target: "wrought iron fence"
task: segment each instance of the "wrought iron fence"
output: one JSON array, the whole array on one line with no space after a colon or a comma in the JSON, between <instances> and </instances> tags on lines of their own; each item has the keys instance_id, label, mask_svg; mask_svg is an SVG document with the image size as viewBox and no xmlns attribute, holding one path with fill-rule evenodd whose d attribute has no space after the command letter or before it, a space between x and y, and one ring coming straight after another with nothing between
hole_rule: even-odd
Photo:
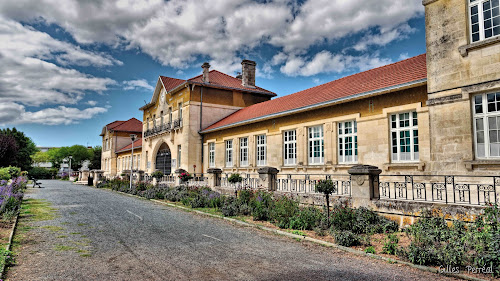
<instances>
[{"instance_id":1,"label":"wrought iron fence","mask_svg":"<svg viewBox=\"0 0 500 281\"><path fill-rule=\"evenodd\" d=\"M223 173L221 176L221 187L231 188L238 189L257 189L260 187L260 183L259 174L257 173L242 173L239 175L243 178L242 179L241 183L230 183L229 181L229 177L230 177L232 173Z\"/></svg>"},{"instance_id":2,"label":"wrought iron fence","mask_svg":"<svg viewBox=\"0 0 500 281\"><path fill-rule=\"evenodd\" d=\"M485 205L491 203L497 203L499 195L497 191L500 186L500 176L466 176L434 175L430 176L424 175L379 175L379 186L380 198L398 200L423 201L442 203L448 204Z\"/></svg>"},{"instance_id":3,"label":"wrought iron fence","mask_svg":"<svg viewBox=\"0 0 500 281\"><path fill-rule=\"evenodd\" d=\"M182 119L176 119L171 122L156 126L153 126L153 128L149 129L144 132L144 137L147 137L156 135L165 132L170 132L174 129L177 129L182 128L183 124Z\"/></svg>"},{"instance_id":4,"label":"wrought iron fence","mask_svg":"<svg viewBox=\"0 0 500 281\"><path fill-rule=\"evenodd\" d=\"M346 174L278 174L277 183L277 191L286 192L309 193L316 193L316 184L321 180L331 180L334 185L334 190L333 195L347 195L347 196L351 194L351 180L350 175Z\"/></svg>"}]
</instances>

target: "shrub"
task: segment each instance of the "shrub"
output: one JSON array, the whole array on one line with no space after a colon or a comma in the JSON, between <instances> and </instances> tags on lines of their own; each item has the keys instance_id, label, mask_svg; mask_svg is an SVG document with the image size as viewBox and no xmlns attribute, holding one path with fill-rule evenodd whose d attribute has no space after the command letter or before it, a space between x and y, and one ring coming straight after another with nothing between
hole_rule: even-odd
<instances>
[{"instance_id":1,"label":"shrub","mask_svg":"<svg viewBox=\"0 0 500 281\"><path fill-rule=\"evenodd\" d=\"M331 217L331 221L330 221L333 228L338 231L351 231L354 227L354 225L356 221L356 215L354 209L353 209L346 207L341 206L341 207L335 209Z\"/></svg>"},{"instance_id":2,"label":"shrub","mask_svg":"<svg viewBox=\"0 0 500 281\"><path fill-rule=\"evenodd\" d=\"M252 197L250 201L250 205L252 209L252 215L254 220L260 220L265 221L270 219L270 209L273 205L273 200L271 194L267 192L261 191L259 191Z\"/></svg>"},{"instance_id":3,"label":"shrub","mask_svg":"<svg viewBox=\"0 0 500 281\"><path fill-rule=\"evenodd\" d=\"M152 177L157 179L157 180L161 179L164 175L162 171L156 170L158 171L154 171L151 175Z\"/></svg>"},{"instance_id":4,"label":"shrub","mask_svg":"<svg viewBox=\"0 0 500 281\"><path fill-rule=\"evenodd\" d=\"M234 216L238 215L239 211L239 208L238 203L236 198L232 197L226 197L222 205L221 210L222 214L225 216Z\"/></svg>"},{"instance_id":5,"label":"shrub","mask_svg":"<svg viewBox=\"0 0 500 281\"><path fill-rule=\"evenodd\" d=\"M21 172L21 169L17 167L9 166L8 167L0 168L0 180L9 180L20 176Z\"/></svg>"},{"instance_id":6,"label":"shrub","mask_svg":"<svg viewBox=\"0 0 500 281\"><path fill-rule=\"evenodd\" d=\"M290 228L290 220L298 213L299 209L299 202L290 198L286 196L281 196L274 201L274 205L270 212L270 217L271 221L275 223L278 227L283 228Z\"/></svg>"},{"instance_id":7,"label":"shrub","mask_svg":"<svg viewBox=\"0 0 500 281\"><path fill-rule=\"evenodd\" d=\"M348 247L355 246L360 244L360 241L359 236L350 231L333 231L333 235L336 243L342 246Z\"/></svg>"},{"instance_id":8,"label":"shrub","mask_svg":"<svg viewBox=\"0 0 500 281\"><path fill-rule=\"evenodd\" d=\"M384 243L383 249L383 253L387 254L394 255L396 254L397 244L398 246L399 239L396 234L390 234L386 237L386 241Z\"/></svg>"},{"instance_id":9,"label":"shrub","mask_svg":"<svg viewBox=\"0 0 500 281\"><path fill-rule=\"evenodd\" d=\"M311 206L299 210L299 211L295 216L290 219L290 223L289 227L293 229L307 230L311 230L318 225L322 217L321 211L317 207Z\"/></svg>"},{"instance_id":10,"label":"shrub","mask_svg":"<svg viewBox=\"0 0 500 281\"><path fill-rule=\"evenodd\" d=\"M372 246L370 246L365 249L365 253L376 254L375 248Z\"/></svg>"},{"instance_id":11,"label":"shrub","mask_svg":"<svg viewBox=\"0 0 500 281\"><path fill-rule=\"evenodd\" d=\"M242 182L243 179L242 178L238 173L234 173L236 174L231 174L229 178L228 179L229 182L232 183L237 183Z\"/></svg>"},{"instance_id":12,"label":"shrub","mask_svg":"<svg viewBox=\"0 0 500 281\"><path fill-rule=\"evenodd\" d=\"M249 204L252 197L253 197L253 193L251 190L245 189L241 189L238 194L238 198L241 204Z\"/></svg>"},{"instance_id":13,"label":"shrub","mask_svg":"<svg viewBox=\"0 0 500 281\"><path fill-rule=\"evenodd\" d=\"M51 171L48 169L41 167L32 167L28 172L28 174L30 178L41 179L51 179L53 175Z\"/></svg>"},{"instance_id":14,"label":"shrub","mask_svg":"<svg viewBox=\"0 0 500 281\"><path fill-rule=\"evenodd\" d=\"M178 176L182 182L186 182L191 179L193 178L188 172L184 172L182 173Z\"/></svg>"}]
</instances>

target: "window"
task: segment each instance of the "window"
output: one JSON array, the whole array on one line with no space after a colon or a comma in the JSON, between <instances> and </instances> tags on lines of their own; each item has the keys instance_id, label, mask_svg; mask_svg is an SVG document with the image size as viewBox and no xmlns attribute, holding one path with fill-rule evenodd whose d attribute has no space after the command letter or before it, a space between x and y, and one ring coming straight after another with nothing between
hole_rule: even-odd
<instances>
[{"instance_id":1,"label":"window","mask_svg":"<svg viewBox=\"0 0 500 281\"><path fill-rule=\"evenodd\" d=\"M471 30L471 42L475 42L493 37L499 35L500 35L500 13L499 0L469 0L470 32Z\"/></svg>"},{"instance_id":2,"label":"window","mask_svg":"<svg viewBox=\"0 0 500 281\"><path fill-rule=\"evenodd\" d=\"M338 123L338 163L355 163L358 161L357 138L357 121L348 121L344 122Z\"/></svg>"},{"instance_id":3,"label":"window","mask_svg":"<svg viewBox=\"0 0 500 281\"><path fill-rule=\"evenodd\" d=\"M240 165L241 167L245 167L248 166L248 137L243 137L245 138L240 138Z\"/></svg>"},{"instance_id":4,"label":"window","mask_svg":"<svg viewBox=\"0 0 500 281\"><path fill-rule=\"evenodd\" d=\"M391 127L392 149L392 161L397 162L404 162L419 161L418 130L417 112L413 112L400 113L391 115Z\"/></svg>"},{"instance_id":5,"label":"window","mask_svg":"<svg viewBox=\"0 0 500 281\"><path fill-rule=\"evenodd\" d=\"M289 131L285 131L284 134L284 165L294 165L296 164L297 152L297 145L296 141L297 139L295 130L291 130Z\"/></svg>"},{"instance_id":6,"label":"window","mask_svg":"<svg viewBox=\"0 0 500 281\"><path fill-rule=\"evenodd\" d=\"M178 161L177 160L178 164L179 169L181 166L181 145L178 145L177 157Z\"/></svg>"},{"instance_id":7,"label":"window","mask_svg":"<svg viewBox=\"0 0 500 281\"><path fill-rule=\"evenodd\" d=\"M226 153L225 157L226 167L232 167L233 165L233 141L231 140L227 140L225 143L226 149Z\"/></svg>"},{"instance_id":8,"label":"window","mask_svg":"<svg viewBox=\"0 0 500 281\"><path fill-rule=\"evenodd\" d=\"M160 114L161 114L161 118L160 116L161 119L160 120L160 126L163 126L164 122L164 115L162 110Z\"/></svg>"},{"instance_id":9,"label":"window","mask_svg":"<svg viewBox=\"0 0 500 281\"><path fill-rule=\"evenodd\" d=\"M260 135L256 137L257 141L256 140L257 146L257 150L256 148L257 156L257 166L262 166L266 165L266 136L264 135Z\"/></svg>"},{"instance_id":10,"label":"window","mask_svg":"<svg viewBox=\"0 0 500 281\"><path fill-rule=\"evenodd\" d=\"M154 114L153 117L153 127L156 127L156 114Z\"/></svg>"},{"instance_id":11,"label":"window","mask_svg":"<svg viewBox=\"0 0 500 281\"><path fill-rule=\"evenodd\" d=\"M137 168L139 169L141 165L141 155L139 155L141 154L137 155Z\"/></svg>"},{"instance_id":12,"label":"window","mask_svg":"<svg viewBox=\"0 0 500 281\"><path fill-rule=\"evenodd\" d=\"M324 139L323 126L322 126L309 127L308 130L308 164L324 164Z\"/></svg>"},{"instance_id":13,"label":"window","mask_svg":"<svg viewBox=\"0 0 500 281\"><path fill-rule=\"evenodd\" d=\"M147 119L146 126L146 130L149 130L149 116Z\"/></svg>"},{"instance_id":14,"label":"window","mask_svg":"<svg viewBox=\"0 0 500 281\"><path fill-rule=\"evenodd\" d=\"M474 96L474 122L475 144L475 154L477 158L496 158L500 157L500 93L488 93Z\"/></svg>"},{"instance_id":15,"label":"window","mask_svg":"<svg viewBox=\"0 0 500 281\"><path fill-rule=\"evenodd\" d=\"M172 121L172 109L170 106L169 111L169 123L173 122Z\"/></svg>"},{"instance_id":16,"label":"window","mask_svg":"<svg viewBox=\"0 0 500 281\"><path fill-rule=\"evenodd\" d=\"M178 104L178 109L179 107L178 112L178 116L179 114L178 119L181 120L182 120L182 102Z\"/></svg>"},{"instance_id":17,"label":"window","mask_svg":"<svg viewBox=\"0 0 500 281\"><path fill-rule=\"evenodd\" d=\"M125 170L126 169L125 162L125 157L122 157L122 170Z\"/></svg>"},{"instance_id":18,"label":"window","mask_svg":"<svg viewBox=\"0 0 500 281\"><path fill-rule=\"evenodd\" d=\"M209 162L209 167L213 168L214 166L215 168L215 143L209 143L208 146L208 150L209 156L208 154Z\"/></svg>"}]
</instances>

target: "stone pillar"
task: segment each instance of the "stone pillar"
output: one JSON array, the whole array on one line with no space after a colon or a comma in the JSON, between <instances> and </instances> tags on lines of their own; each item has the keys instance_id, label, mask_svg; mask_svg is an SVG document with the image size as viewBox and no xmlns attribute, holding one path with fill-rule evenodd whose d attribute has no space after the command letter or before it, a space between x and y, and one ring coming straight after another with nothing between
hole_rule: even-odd
<instances>
[{"instance_id":1,"label":"stone pillar","mask_svg":"<svg viewBox=\"0 0 500 281\"><path fill-rule=\"evenodd\" d=\"M353 207L369 207L371 203L371 200L380 198L379 191L379 175L382 171L378 167L374 166L366 165L356 165L349 169L348 172L351 176L351 191L352 203Z\"/></svg>"},{"instance_id":2,"label":"stone pillar","mask_svg":"<svg viewBox=\"0 0 500 281\"><path fill-rule=\"evenodd\" d=\"M94 170L93 173L94 171L94 176L93 185L96 186L101 180L102 182L103 176L104 171L100 170Z\"/></svg>"},{"instance_id":3,"label":"stone pillar","mask_svg":"<svg viewBox=\"0 0 500 281\"><path fill-rule=\"evenodd\" d=\"M267 189L269 191L276 191L277 189L277 175L279 172L279 170L273 167L261 167L263 168L259 168L258 172L259 174L259 178L261 182L263 187Z\"/></svg>"},{"instance_id":4,"label":"stone pillar","mask_svg":"<svg viewBox=\"0 0 500 281\"><path fill-rule=\"evenodd\" d=\"M82 179L82 172L80 171L78 171L78 181L81 181Z\"/></svg>"},{"instance_id":5,"label":"stone pillar","mask_svg":"<svg viewBox=\"0 0 500 281\"><path fill-rule=\"evenodd\" d=\"M144 179L144 171L140 170L138 172L137 170L138 177L138 181L143 181Z\"/></svg>"},{"instance_id":6,"label":"stone pillar","mask_svg":"<svg viewBox=\"0 0 500 281\"><path fill-rule=\"evenodd\" d=\"M207 170L208 176L207 175L208 181L208 185L212 188L217 187L221 185L221 176L222 170L218 168L210 168Z\"/></svg>"},{"instance_id":7,"label":"stone pillar","mask_svg":"<svg viewBox=\"0 0 500 281\"><path fill-rule=\"evenodd\" d=\"M175 182L176 186L180 186L180 185L184 184L179 177L182 173L186 173L187 171L183 169L177 169L175 172L176 177Z\"/></svg>"}]
</instances>

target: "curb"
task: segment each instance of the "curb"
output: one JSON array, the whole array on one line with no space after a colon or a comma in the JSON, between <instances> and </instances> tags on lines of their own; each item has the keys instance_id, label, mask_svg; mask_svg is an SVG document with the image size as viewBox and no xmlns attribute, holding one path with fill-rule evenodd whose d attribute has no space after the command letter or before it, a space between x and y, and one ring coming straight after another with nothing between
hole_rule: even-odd
<instances>
[{"instance_id":1,"label":"curb","mask_svg":"<svg viewBox=\"0 0 500 281\"><path fill-rule=\"evenodd\" d=\"M487 281L487 280L462 274L442 273L438 269L431 267L418 265L408 262L381 256L374 254L366 253L362 251L343 246L333 243L309 237L294 234L284 231L270 228L232 218L208 213L193 209L154 199L148 199L143 197L109 189L113 192L144 200L146 200L171 207L177 208L185 211L192 212L202 215L221 219L235 223L244 226L256 228L291 238L301 241L306 241L321 245L338 249L347 252L361 256L364 256L392 263L402 264L420 270L433 273L439 275L473 281Z\"/></svg>"},{"instance_id":2,"label":"curb","mask_svg":"<svg viewBox=\"0 0 500 281\"><path fill-rule=\"evenodd\" d=\"M9 252L12 246L12 242L17 225L19 216L21 214L18 214L15 219L14 223L12 227L8 242L6 249ZM6 266L5 267L5 262L0 269L0 280L3 280L4 275Z\"/></svg>"}]
</instances>

